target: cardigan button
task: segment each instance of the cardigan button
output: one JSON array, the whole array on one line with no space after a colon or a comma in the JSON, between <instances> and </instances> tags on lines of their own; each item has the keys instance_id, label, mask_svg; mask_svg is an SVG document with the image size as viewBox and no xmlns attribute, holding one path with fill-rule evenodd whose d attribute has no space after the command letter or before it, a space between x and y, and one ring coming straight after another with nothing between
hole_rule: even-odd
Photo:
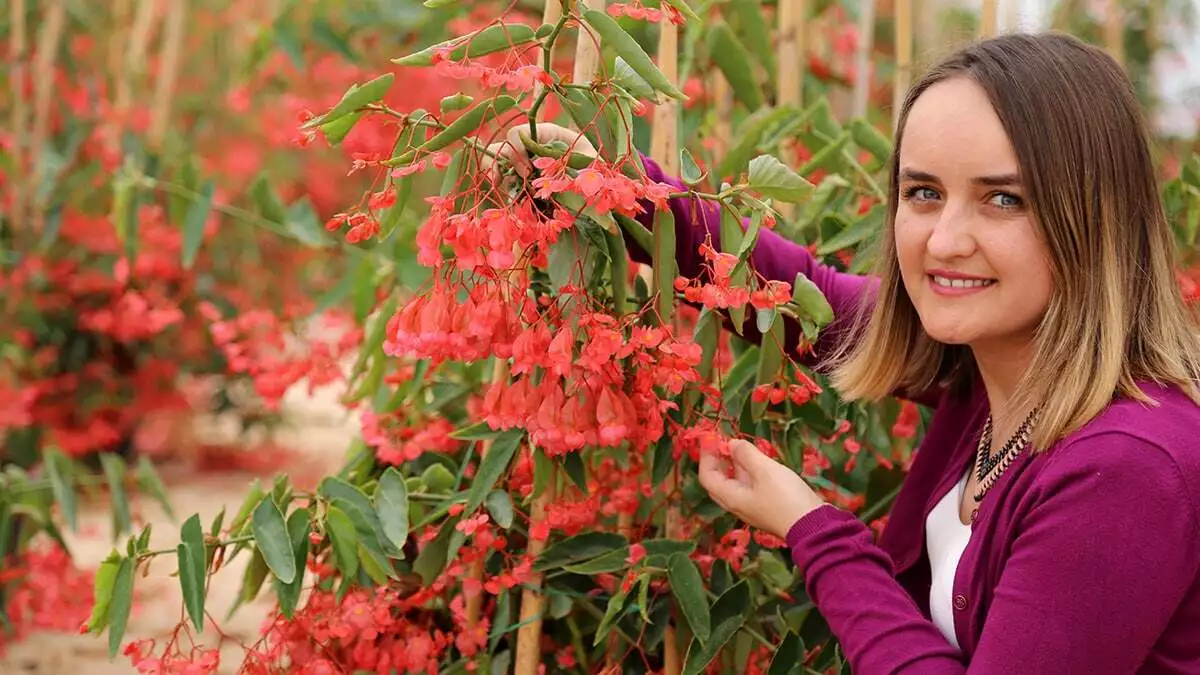
<instances>
[{"instance_id":1,"label":"cardigan button","mask_svg":"<svg viewBox=\"0 0 1200 675\"><path fill-rule=\"evenodd\" d=\"M962 611L966 609L968 604L968 600L966 596L961 594L956 594L953 599L953 606L955 610Z\"/></svg>"}]
</instances>

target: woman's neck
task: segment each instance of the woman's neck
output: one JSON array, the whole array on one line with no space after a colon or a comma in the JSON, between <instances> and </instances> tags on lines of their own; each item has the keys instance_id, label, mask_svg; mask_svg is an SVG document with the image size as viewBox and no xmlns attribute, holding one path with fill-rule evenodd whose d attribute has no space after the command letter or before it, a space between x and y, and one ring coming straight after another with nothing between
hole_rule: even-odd
<instances>
[{"instance_id":1,"label":"woman's neck","mask_svg":"<svg viewBox=\"0 0 1200 675\"><path fill-rule=\"evenodd\" d=\"M983 347L972 345L972 350L989 402L995 438L1005 438L1016 430L1030 411L1025 409L1019 410L1013 409L1013 396L1030 366L1033 356L1033 345L1031 341L1022 344L994 345Z\"/></svg>"}]
</instances>

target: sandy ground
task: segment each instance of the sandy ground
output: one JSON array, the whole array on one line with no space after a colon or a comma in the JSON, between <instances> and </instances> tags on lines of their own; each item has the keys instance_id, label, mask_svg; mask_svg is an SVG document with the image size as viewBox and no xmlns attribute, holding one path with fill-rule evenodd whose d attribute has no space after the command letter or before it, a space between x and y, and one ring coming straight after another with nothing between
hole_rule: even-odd
<instances>
[{"instance_id":1,"label":"sandy ground","mask_svg":"<svg viewBox=\"0 0 1200 675\"><path fill-rule=\"evenodd\" d=\"M290 463L276 470L289 472L296 481L312 480L337 467L358 425L337 405L332 389L310 397L302 390L285 400L286 426L275 434L275 441L292 451ZM223 507L227 509L227 522L237 511L255 475L246 472L194 473L183 467L164 467L162 472L178 522L171 521L150 499L139 499L135 507L145 521L153 524L152 548L173 548L178 542L178 531L183 519L197 512L206 527ZM110 663L107 654L107 637L42 632L11 646L0 660L0 675L127 675L137 672L121 654ZM181 618L182 599L173 558L153 563L149 576L135 580L136 602L125 640L168 636ZM94 569L112 549L107 503L94 503L80 508L80 532L67 538L79 566ZM212 577L207 607L210 614L219 620L224 619L239 590L243 569L250 556L243 555ZM257 639L259 626L272 605L265 590L256 602L241 607L231 620L221 623L222 632L247 644ZM221 673L235 673L241 661L242 648L235 643L222 646ZM198 432L202 440L219 440L231 432L216 422L204 422ZM215 644L217 636L210 626L199 639L205 644Z\"/></svg>"}]
</instances>

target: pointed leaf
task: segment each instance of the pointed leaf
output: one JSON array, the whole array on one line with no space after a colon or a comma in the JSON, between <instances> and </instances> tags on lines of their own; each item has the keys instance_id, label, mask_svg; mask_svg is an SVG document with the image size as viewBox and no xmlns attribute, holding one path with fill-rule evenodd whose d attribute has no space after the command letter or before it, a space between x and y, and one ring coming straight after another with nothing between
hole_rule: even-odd
<instances>
[{"instance_id":1,"label":"pointed leaf","mask_svg":"<svg viewBox=\"0 0 1200 675\"><path fill-rule=\"evenodd\" d=\"M684 182L690 186L695 186L704 180L706 174L699 168L690 152L687 148L681 148L681 177Z\"/></svg>"},{"instance_id":2,"label":"pointed leaf","mask_svg":"<svg viewBox=\"0 0 1200 675\"><path fill-rule=\"evenodd\" d=\"M819 288L807 277L802 273L798 273L793 285L793 300L818 327L827 325L834 320L833 309Z\"/></svg>"},{"instance_id":3,"label":"pointed leaf","mask_svg":"<svg viewBox=\"0 0 1200 675\"><path fill-rule=\"evenodd\" d=\"M207 561L203 531L198 515L193 515L186 520L181 529L181 542L177 547L180 583L182 588L185 606L192 621L198 632L203 631Z\"/></svg>"},{"instance_id":4,"label":"pointed leaf","mask_svg":"<svg viewBox=\"0 0 1200 675\"><path fill-rule=\"evenodd\" d=\"M767 197L793 203L799 202L814 189L813 185L785 165L772 155L760 155L752 160L749 165L748 176L749 187Z\"/></svg>"},{"instance_id":5,"label":"pointed leaf","mask_svg":"<svg viewBox=\"0 0 1200 675\"><path fill-rule=\"evenodd\" d=\"M516 100L510 96L503 95L482 101L466 111L445 128L415 150L410 150L395 158L388 160L389 164L398 165L409 164L418 154L425 155L442 149L461 139L492 119L507 112L516 105Z\"/></svg>"},{"instance_id":6,"label":"pointed leaf","mask_svg":"<svg viewBox=\"0 0 1200 675\"><path fill-rule=\"evenodd\" d=\"M613 82L623 88L632 95L637 98L651 99L655 97L655 91L641 76L637 74L624 58L617 56L614 63L613 74Z\"/></svg>"},{"instance_id":7,"label":"pointed leaf","mask_svg":"<svg viewBox=\"0 0 1200 675\"><path fill-rule=\"evenodd\" d=\"M112 598L109 608L108 617L109 639L108 643L110 659L114 658L120 649L131 611L133 595L133 575L134 569L133 562L127 558L123 558L119 564L113 586Z\"/></svg>"},{"instance_id":8,"label":"pointed leaf","mask_svg":"<svg viewBox=\"0 0 1200 675\"><path fill-rule=\"evenodd\" d=\"M500 490L495 490L489 494L485 502L485 505L493 521L502 528L507 529L511 527L514 516L513 504L511 498L507 492Z\"/></svg>"},{"instance_id":9,"label":"pointed leaf","mask_svg":"<svg viewBox=\"0 0 1200 675\"><path fill-rule=\"evenodd\" d=\"M50 481L53 494L68 527L73 531L77 529L77 514L74 487L69 460L56 448L50 448L45 451L43 462ZM0 541L0 546L5 544Z\"/></svg>"},{"instance_id":10,"label":"pointed leaf","mask_svg":"<svg viewBox=\"0 0 1200 675\"><path fill-rule=\"evenodd\" d=\"M165 486L155 469L152 462L148 456L142 455L139 459L136 474L136 478L139 489L155 499L169 519L174 520L175 517L167 496ZM214 532L214 536L218 533Z\"/></svg>"},{"instance_id":11,"label":"pointed leaf","mask_svg":"<svg viewBox=\"0 0 1200 675\"><path fill-rule=\"evenodd\" d=\"M654 283L654 291L657 295L657 318L661 325L669 326L673 325L675 295L674 282L677 275L676 248L676 225L673 213L670 209L657 209L654 215L652 267Z\"/></svg>"},{"instance_id":12,"label":"pointed leaf","mask_svg":"<svg viewBox=\"0 0 1200 675\"><path fill-rule=\"evenodd\" d=\"M93 605L87 628L90 633L99 633L107 626L114 593L117 575L123 560L119 554L114 550L99 566L94 578Z\"/></svg>"},{"instance_id":13,"label":"pointed leaf","mask_svg":"<svg viewBox=\"0 0 1200 675\"><path fill-rule=\"evenodd\" d=\"M409 505L407 488L403 477L395 467L389 467L380 479L374 496L376 511L385 534L396 549L402 551L408 537L409 529L408 515Z\"/></svg>"},{"instance_id":14,"label":"pointed leaf","mask_svg":"<svg viewBox=\"0 0 1200 675\"><path fill-rule=\"evenodd\" d=\"M124 482L126 471L126 465L123 459L118 455L110 453L101 453L100 459L111 495L113 512L113 534L114 540L121 534L129 531L132 525L132 521L128 499L125 488Z\"/></svg>"},{"instance_id":15,"label":"pointed leaf","mask_svg":"<svg viewBox=\"0 0 1200 675\"><path fill-rule=\"evenodd\" d=\"M534 29L524 24L516 23L508 24L496 23L463 38L457 38L433 45L413 54L393 59L393 63L404 66L425 66L432 65L434 55L437 51L450 48L448 60L459 61L465 57L473 58L504 50L534 41L536 35Z\"/></svg>"},{"instance_id":16,"label":"pointed leaf","mask_svg":"<svg viewBox=\"0 0 1200 675\"><path fill-rule=\"evenodd\" d=\"M369 104L375 103L382 99L390 89L395 77L393 73L386 73L363 84L353 84L343 95L340 101L330 110L324 114L305 123L301 128L309 129L332 122L350 114Z\"/></svg>"},{"instance_id":17,"label":"pointed leaf","mask_svg":"<svg viewBox=\"0 0 1200 675\"><path fill-rule=\"evenodd\" d=\"M212 208L212 200L215 189L214 181L207 181L201 190L198 199L191 204L185 217L183 226L184 230L181 248L182 262L184 268L190 269L194 264L203 239L205 226Z\"/></svg>"},{"instance_id":18,"label":"pointed leaf","mask_svg":"<svg viewBox=\"0 0 1200 675\"><path fill-rule=\"evenodd\" d=\"M725 645L743 625L746 613L751 607L750 590L746 581L740 581L719 597L714 604L711 612L712 630L707 644L694 639L689 645L682 673L686 675L699 675Z\"/></svg>"},{"instance_id":19,"label":"pointed leaf","mask_svg":"<svg viewBox=\"0 0 1200 675\"><path fill-rule=\"evenodd\" d=\"M769 332L763 334L760 352L757 374L755 382L756 386L775 384L779 380L780 370L783 360L784 321L774 321ZM754 417L761 417L767 406L767 402L752 402L751 413Z\"/></svg>"},{"instance_id":20,"label":"pointed leaf","mask_svg":"<svg viewBox=\"0 0 1200 675\"><path fill-rule=\"evenodd\" d=\"M260 551L255 547L243 575L242 585L237 600L238 604L252 602L257 596L269 572L269 569Z\"/></svg>"},{"instance_id":21,"label":"pointed leaf","mask_svg":"<svg viewBox=\"0 0 1200 675\"><path fill-rule=\"evenodd\" d=\"M357 573L359 561L357 551L357 535L355 526L349 515L343 510L336 506L329 506L326 519L327 533L331 540L338 571L345 577L352 577Z\"/></svg>"},{"instance_id":22,"label":"pointed leaf","mask_svg":"<svg viewBox=\"0 0 1200 675\"><path fill-rule=\"evenodd\" d=\"M590 559L614 549L628 545L626 538L618 534L606 532L587 532L555 542L545 549L533 565L534 571L546 571L568 564Z\"/></svg>"},{"instance_id":23,"label":"pointed leaf","mask_svg":"<svg viewBox=\"0 0 1200 675\"><path fill-rule=\"evenodd\" d=\"M254 510L251 523L252 531L256 542L273 574L283 583L287 584L293 581L297 574L294 551L283 516L275 502L268 496L262 500Z\"/></svg>"},{"instance_id":24,"label":"pointed leaf","mask_svg":"<svg viewBox=\"0 0 1200 675\"><path fill-rule=\"evenodd\" d=\"M721 71L734 93L735 98L752 111L760 108L764 104L760 84L755 80L750 53L734 34L731 28L724 21L717 21L710 29L708 37L709 54Z\"/></svg>"},{"instance_id":25,"label":"pointed leaf","mask_svg":"<svg viewBox=\"0 0 1200 675\"><path fill-rule=\"evenodd\" d=\"M670 557L668 565L668 576L670 587L678 606L688 623L695 637L702 643L707 642L711 630L709 609L705 596L705 589L701 575L694 562L686 554L678 553Z\"/></svg>"},{"instance_id":26,"label":"pointed leaf","mask_svg":"<svg viewBox=\"0 0 1200 675\"><path fill-rule=\"evenodd\" d=\"M652 87L672 98L684 101L689 98L675 87L656 66L639 44L613 19L604 10L590 9L583 13L583 18L600 36L604 45L611 46L618 56L622 57L636 73Z\"/></svg>"},{"instance_id":27,"label":"pointed leaf","mask_svg":"<svg viewBox=\"0 0 1200 675\"><path fill-rule=\"evenodd\" d=\"M891 157L893 148L892 143L885 135L867 121L857 117L850 122L850 131L855 144L869 152L873 157L881 162L887 162Z\"/></svg>"},{"instance_id":28,"label":"pointed leaf","mask_svg":"<svg viewBox=\"0 0 1200 675\"><path fill-rule=\"evenodd\" d=\"M310 524L311 514L307 508L300 508L290 514L287 521L287 529L292 542L297 573L295 579L290 583L284 584L276 578L273 582L281 613L288 619L292 618L302 589L308 554Z\"/></svg>"},{"instance_id":29,"label":"pointed leaf","mask_svg":"<svg viewBox=\"0 0 1200 675\"><path fill-rule=\"evenodd\" d=\"M493 441L487 453L481 461L468 493L467 500L463 514L472 514L483 502L501 476L505 473L524 436L524 430L514 429L505 432Z\"/></svg>"}]
</instances>

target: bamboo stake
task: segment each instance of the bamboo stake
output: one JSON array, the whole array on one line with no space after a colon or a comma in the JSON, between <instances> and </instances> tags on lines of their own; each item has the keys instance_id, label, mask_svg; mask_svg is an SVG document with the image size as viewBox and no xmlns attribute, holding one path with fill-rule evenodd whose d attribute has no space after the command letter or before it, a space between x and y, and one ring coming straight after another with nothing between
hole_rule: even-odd
<instances>
[{"instance_id":1,"label":"bamboo stake","mask_svg":"<svg viewBox=\"0 0 1200 675\"><path fill-rule=\"evenodd\" d=\"M132 105L134 87L141 83L154 26L157 16L158 3L154 0L139 0L130 32L128 48L125 55L122 71L123 76L118 87L116 108L124 115Z\"/></svg>"},{"instance_id":2,"label":"bamboo stake","mask_svg":"<svg viewBox=\"0 0 1200 675\"><path fill-rule=\"evenodd\" d=\"M871 56L874 44L874 33L876 4L875 0L862 0L858 20L858 28L859 40L855 56L855 67L856 73L853 96L851 116L857 118L865 118L867 114L871 79Z\"/></svg>"},{"instance_id":3,"label":"bamboo stake","mask_svg":"<svg viewBox=\"0 0 1200 675\"><path fill-rule=\"evenodd\" d=\"M125 92L128 86L125 68L126 43L131 31L129 27L132 0L113 0L112 7L111 23L109 27L108 56L108 70L111 77L111 87L109 95L113 102L116 113L110 117L106 130L108 143L113 150L121 147L121 136L124 123L123 119L124 111L121 107L121 102L129 100L130 95Z\"/></svg>"},{"instance_id":4,"label":"bamboo stake","mask_svg":"<svg viewBox=\"0 0 1200 675\"><path fill-rule=\"evenodd\" d=\"M466 605L467 626L474 629L478 624L481 614L483 596L482 591L474 596L467 598ZM556 24L562 16L562 7L559 0L546 0L543 16L543 24ZM497 359L494 365L490 381L495 384L507 381L510 375L510 362L506 359ZM468 573L468 578L478 581L482 580L484 560L480 559L473 563ZM492 444L492 440L487 440L481 445L480 454L481 459L487 455ZM501 292L506 302L511 300L509 286L503 285ZM517 260L522 260L519 244L514 244L514 253ZM538 81L534 94L535 98L540 94L544 86Z\"/></svg>"},{"instance_id":5,"label":"bamboo stake","mask_svg":"<svg viewBox=\"0 0 1200 675\"><path fill-rule=\"evenodd\" d=\"M32 232L41 233L44 218L44 206L38 197L39 187L42 183L45 166L42 157L48 138L51 113L51 95L54 85L54 69L65 24L65 0L51 0L38 35L37 51L34 58L33 83L35 88L32 141L29 158L33 178L28 196L27 215L32 219L33 227Z\"/></svg>"},{"instance_id":6,"label":"bamboo stake","mask_svg":"<svg viewBox=\"0 0 1200 675\"><path fill-rule=\"evenodd\" d=\"M541 590L544 574L534 571L522 591L519 620L521 626L518 630L514 663L514 675L536 675L541 661L540 643L545 602L545 596ZM577 39L572 82L578 84L592 81L600 70L601 57L597 38L581 23ZM533 503L530 516L531 524L545 520L547 507L555 498L557 483L557 471L552 471L547 489ZM580 13L589 9L604 9L605 0L579 0L577 6ZM527 553L530 557L536 558L544 551L546 542L530 540ZM547 0L547 4L557 4L557 0Z\"/></svg>"},{"instance_id":7,"label":"bamboo stake","mask_svg":"<svg viewBox=\"0 0 1200 675\"><path fill-rule=\"evenodd\" d=\"M779 40L777 48L778 74L777 81L776 106L793 106L799 109L803 104L803 85L806 26L805 28L806 14L805 0L779 0L778 9L778 22ZM796 212L796 205L782 202L775 207L785 219L791 219ZM789 148L785 148L783 160L786 164L796 166L798 159Z\"/></svg>"},{"instance_id":8,"label":"bamboo stake","mask_svg":"<svg viewBox=\"0 0 1200 675\"><path fill-rule=\"evenodd\" d=\"M1105 39L1108 51L1121 67L1125 68L1124 31L1124 12L1119 0L1108 0L1106 7Z\"/></svg>"},{"instance_id":9,"label":"bamboo stake","mask_svg":"<svg viewBox=\"0 0 1200 675\"><path fill-rule=\"evenodd\" d=\"M998 33L998 19L999 13L998 0L983 0L980 18L980 37L985 39L995 37Z\"/></svg>"},{"instance_id":10,"label":"bamboo stake","mask_svg":"<svg viewBox=\"0 0 1200 675\"><path fill-rule=\"evenodd\" d=\"M895 47L896 69L893 93L893 132L898 128L900 112L908 89L911 83L913 42L912 27L912 0L895 0Z\"/></svg>"},{"instance_id":11,"label":"bamboo stake","mask_svg":"<svg viewBox=\"0 0 1200 675\"><path fill-rule=\"evenodd\" d=\"M715 105L715 120L713 136L714 144L713 155L719 158L724 156L729 150L732 144L732 121L734 100L731 88L720 70L714 68L710 76L710 85Z\"/></svg>"},{"instance_id":12,"label":"bamboo stake","mask_svg":"<svg viewBox=\"0 0 1200 675\"><path fill-rule=\"evenodd\" d=\"M172 0L169 6L161 49L160 66L157 74L148 140L149 147L156 152L161 149L170 120L171 105L179 72L187 11L187 0Z\"/></svg>"},{"instance_id":13,"label":"bamboo stake","mask_svg":"<svg viewBox=\"0 0 1200 675\"><path fill-rule=\"evenodd\" d=\"M13 230L18 233L24 232L25 226L26 154L24 146L27 138L27 122L25 92L26 66L26 7L25 0L11 0L10 11L10 23L12 27L12 33L9 40L9 61L11 65L10 85L13 104L11 111L12 147L14 166L11 176L12 188L11 209L10 214Z\"/></svg>"},{"instance_id":14,"label":"bamboo stake","mask_svg":"<svg viewBox=\"0 0 1200 675\"><path fill-rule=\"evenodd\" d=\"M651 144L651 156L663 169L667 175L680 175L680 156L678 132L678 102L673 99L669 99L655 107L653 120ZM660 23L660 31L657 55L657 65L670 83L679 83L678 54L678 27L664 17ZM673 623L668 623L664 636L664 675L678 675L681 669L681 662ZM666 519L667 537L673 537L678 529L679 511L674 504L668 508ZM676 485L674 477L671 486L673 492Z\"/></svg>"}]
</instances>

